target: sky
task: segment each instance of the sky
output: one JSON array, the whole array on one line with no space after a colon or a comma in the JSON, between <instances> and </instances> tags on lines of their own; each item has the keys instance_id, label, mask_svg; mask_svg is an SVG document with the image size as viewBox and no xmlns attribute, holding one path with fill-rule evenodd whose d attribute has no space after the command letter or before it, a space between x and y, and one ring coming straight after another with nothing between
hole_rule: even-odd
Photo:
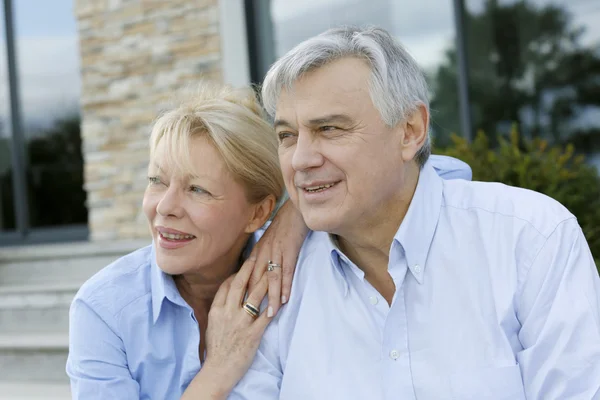
<instances>
[{"instance_id":1,"label":"sky","mask_svg":"<svg viewBox=\"0 0 600 400\"><path fill-rule=\"evenodd\" d=\"M73 11L73 0L15 0L13 6L17 54L18 76L20 87L22 114L25 124L46 125L68 113L78 109L80 90L80 71L76 21ZM0 77L0 119L5 120L8 113L8 97L4 17L2 7L0 7ZM8 133L3 129L4 135Z\"/></svg>"}]
</instances>

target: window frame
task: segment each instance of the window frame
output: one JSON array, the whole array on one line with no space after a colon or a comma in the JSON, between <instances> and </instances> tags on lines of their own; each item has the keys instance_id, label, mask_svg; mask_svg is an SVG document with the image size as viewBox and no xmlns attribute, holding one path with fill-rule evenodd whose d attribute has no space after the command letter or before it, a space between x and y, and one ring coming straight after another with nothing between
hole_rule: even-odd
<instances>
[{"instance_id":1,"label":"window frame","mask_svg":"<svg viewBox=\"0 0 600 400\"><path fill-rule=\"evenodd\" d=\"M8 74L9 103L9 110L8 129L10 141L14 210L15 208L15 231L0 231L0 246L13 245L26 245L44 243L50 243L87 240L89 236L89 229L87 224L68 225L55 227L46 227L34 228L30 227L29 202L26 177L27 159L22 121L19 80L18 76L14 21L13 0L0 0L4 10L4 19L6 50L5 54Z\"/></svg>"}]
</instances>

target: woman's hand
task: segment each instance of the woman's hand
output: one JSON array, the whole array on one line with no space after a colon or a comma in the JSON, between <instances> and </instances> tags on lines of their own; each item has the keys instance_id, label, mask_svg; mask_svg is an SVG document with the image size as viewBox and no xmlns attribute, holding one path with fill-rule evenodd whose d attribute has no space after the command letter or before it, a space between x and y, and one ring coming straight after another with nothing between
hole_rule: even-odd
<instances>
[{"instance_id":1,"label":"woman's hand","mask_svg":"<svg viewBox=\"0 0 600 400\"><path fill-rule=\"evenodd\" d=\"M255 317L243 308L243 304L248 303L258 310L267 292L268 287L267 276L263 277L254 287L244 302L244 298L256 259L251 256L244 264L237 274L227 279L220 287L213 301L209 314L206 336L207 350L207 358L200 371L192 381L181 399L209 399L213 400L226 398L229 393L248 370L256 353L264 331L271 319L265 312Z\"/></svg>"},{"instance_id":2,"label":"woman's hand","mask_svg":"<svg viewBox=\"0 0 600 400\"><path fill-rule=\"evenodd\" d=\"M298 256L303 243L309 231L305 224L301 214L289 199L280 209L272 222L262 237L253 249L252 254L256 259L256 266L251 276L249 286L251 291L263 278L270 260L282 268L276 267L266 273L268 280L268 312L275 316L282 303L285 304L290 297L292 282Z\"/></svg>"}]
</instances>

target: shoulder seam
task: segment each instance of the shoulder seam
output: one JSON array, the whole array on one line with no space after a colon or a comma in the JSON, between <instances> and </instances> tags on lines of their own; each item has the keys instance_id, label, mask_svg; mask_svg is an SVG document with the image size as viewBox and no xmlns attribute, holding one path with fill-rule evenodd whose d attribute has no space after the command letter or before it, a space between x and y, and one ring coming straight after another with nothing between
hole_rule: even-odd
<instances>
[{"instance_id":1,"label":"shoulder seam","mask_svg":"<svg viewBox=\"0 0 600 400\"><path fill-rule=\"evenodd\" d=\"M523 288L528 279L531 270L531 266L534 264L542 250L543 250L547 243L549 238L556 232L559 227L569 221L574 220L576 223L576 219L573 215L572 217L564 219L558 223L547 237L544 237L545 240L537 250L534 256L528 264L524 266L526 269L523 280L520 283L515 294L517 298L520 298L522 293Z\"/></svg>"},{"instance_id":2,"label":"shoulder seam","mask_svg":"<svg viewBox=\"0 0 600 400\"><path fill-rule=\"evenodd\" d=\"M545 239L548 239L557 228L560 225L564 222L571 219L576 219L576 216L571 215L559 221L548 235L546 235L543 233L530 221L521 217L514 215L505 214L501 212L491 210L476 206L462 207L446 204L444 204L441 206L466 211L474 209L475 210L480 210L492 214L494 214L509 218L513 218L517 219L526 223Z\"/></svg>"},{"instance_id":3,"label":"shoulder seam","mask_svg":"<svg viewBox=\"0 0 600 400\"><path fill-rule=\"evenodd\" d=\"M109 281L105 282L100 286L96 287L90 294L92 295L88 299L89 303L93 303L97 306L99 306L107 311L106 307L103 307L97 300L95 295L100 289L105 287L110 284L113 284L114 278ZM113 313L109 313L115 318L124 308L140 298L148 294L147 290L141 295L137 297L121 307L117 308L119 309ZM137 265L133 270L129 271L122 275L123 276L130 275L135 273L139 271L139 269L145 266L147 260L144 261Z\"/></svg>"}]
</instances>

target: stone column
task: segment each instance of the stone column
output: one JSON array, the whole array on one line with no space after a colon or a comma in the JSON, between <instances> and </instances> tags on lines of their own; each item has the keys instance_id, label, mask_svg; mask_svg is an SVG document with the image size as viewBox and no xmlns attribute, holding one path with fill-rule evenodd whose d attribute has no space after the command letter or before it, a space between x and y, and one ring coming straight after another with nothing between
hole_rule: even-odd
<instances>
[{"instance_id":1,"label":"stone column","mask_svg":"<svg viewBox=\"0 0 600 400\"><path fill-rule=\"evenodd\" d=\"M221 80L221 61L218 0L75 0L75 11L79 29L82 82L82 94L81 98L83 151L85 162L85 187L88 196L89 224L92 241L150 237L141 207L143 191L146 185L146 172L148 157L148 140L152 122L177 90L193 84L201 78Z\"/></svg>"}]
</instances>

